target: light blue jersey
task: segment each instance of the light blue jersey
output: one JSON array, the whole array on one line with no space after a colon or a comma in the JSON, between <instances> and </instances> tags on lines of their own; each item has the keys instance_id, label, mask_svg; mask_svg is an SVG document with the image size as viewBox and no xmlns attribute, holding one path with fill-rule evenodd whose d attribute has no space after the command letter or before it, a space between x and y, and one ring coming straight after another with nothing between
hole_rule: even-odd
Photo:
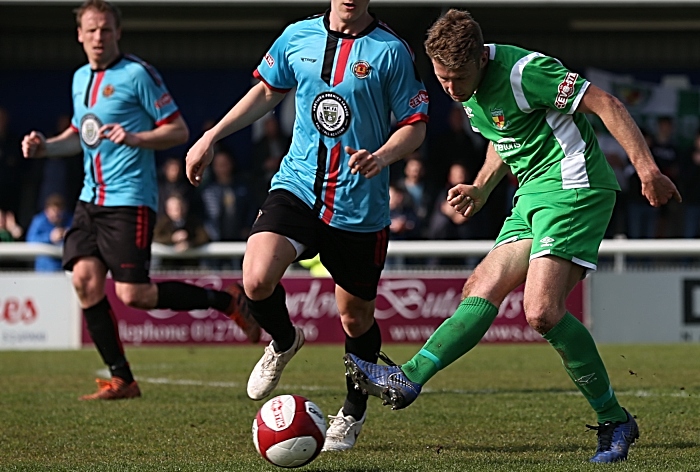
<instances>
[{"instance_id":1,"label":"light blue jersey","mask_svg":"<svg viewBox=\"0 0 700 472\"><path fill-rule=\"evenodd\" d=\"M273 90L284 93L296 87L295 103L296 113L292 142L288 154L283 158L280 169L272 179L271 189L285 189L296 195L312 208L325 223L340 229L358 232L375 232L390 224L388 200L389 168L383 169L380 175L370 179L351 174L344 146L375 152L390 136L392 112L399 126L428 120L428 96L413 61L413 54L408 45L383 23L377 20L356 37L331 31L327 13L291 24L274 43L253 74Z\"/></svg>"},{"instance_id":2,"label":"light blue jersey","mask_svg":"<svg viewBox=\"0 0 700 472\"><path fill-rule=\"evenodd\" d=\"M157 71L147 63L132 55L125 55L104 70L91 70L89 63L76 71L73 78L72 91L74 111L71 127L79 134L84 154L85 179L79 200L103 206L147 206L156 211L158 194L154 150L115 144L109 140L100 138L98 131L103 124L118 123L128 132L133 133L151 130L160 125L171 122L179 116L178 109Z\"/></svg>"}]
</instances>

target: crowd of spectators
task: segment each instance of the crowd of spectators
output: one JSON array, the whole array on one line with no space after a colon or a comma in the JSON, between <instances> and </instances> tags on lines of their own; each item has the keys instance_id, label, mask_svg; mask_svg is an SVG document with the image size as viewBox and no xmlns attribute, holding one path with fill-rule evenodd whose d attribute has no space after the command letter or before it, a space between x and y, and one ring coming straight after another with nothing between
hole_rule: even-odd
<instances>
[{"instance_id":1,"label":"crowd of spectators","mask_svg":"<svg viewBox=\"0 0 700 472\"><path fill-rule=\"evenodd\" d=\"M273 113L261 119L253 147L253 156L242 165L234 150L218 145L213 162L198 189L190 185L184 177L184 156L170 155L159 158L159 207L154 240L180 250L213 241L245 241L274 174L291 141ZM501 224L510 211L517 183L512 175L503 180L480 213L466 222L445 203L446 190L456 184L472 182L484 159L486 141L470 129L466 116L459 106L450 111L446 129L429 135L423 146L405 159L392 165L390 195L392 240L490 240L496 237ZM672 202L661 208L652 208L641 194L640 181L623 150L612 137L602 132L597 137L622 187L606 237L649 238L700 238L700 131L690 149L681 148L675 141L675 123L671 117L659 116L650 130L643 130L659 168L678 186L684 198L683 204ZM21 158L18 135L11 132L10 115L0 106L0 241L38 241L61 245L62 229L68 227L82 181L82 156L61 159L25 160ZM240 269L240 257L224 260L164 260L159 263L165 268ZM388 267L402 267L407 264L472 266L479 261L472 258L394 258L387 260ZM60 270L59 259L41 258L35 262L35 270ZM68 116L57 117L55 134L66 128ZM28 267L32 265L1 260L0 267Z\"/></svg>"}]
</instances>

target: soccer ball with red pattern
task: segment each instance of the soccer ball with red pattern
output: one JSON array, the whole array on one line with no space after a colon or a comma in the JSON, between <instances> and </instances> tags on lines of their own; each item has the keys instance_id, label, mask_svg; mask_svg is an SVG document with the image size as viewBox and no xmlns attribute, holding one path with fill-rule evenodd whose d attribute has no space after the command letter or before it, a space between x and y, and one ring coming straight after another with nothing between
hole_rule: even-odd
<instances>
[{"instance_id":1,"label":"soccer ball with red pattern","mask_svg":"<svg viewBox=\"0 0 700 472\"><path fill-rule=\"evenodd\" d=\"M327 428L323 414L318 406L304 397L297 395L281 395L273 398L265 403L258 412L252 426L253 440L257 451L268 461L277 466L290 468L303 466L316 458L322 449Z\"/></svg>"}]
</instances>

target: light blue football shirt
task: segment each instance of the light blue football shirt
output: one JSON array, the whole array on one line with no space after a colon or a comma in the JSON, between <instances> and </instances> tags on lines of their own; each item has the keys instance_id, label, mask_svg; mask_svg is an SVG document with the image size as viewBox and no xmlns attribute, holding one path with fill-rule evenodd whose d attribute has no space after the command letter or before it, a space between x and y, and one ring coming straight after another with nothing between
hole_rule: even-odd
<instances>
[{"instance_id":1,"label":"light blue football shirt","mask_svg":"<svg viewBox=\"0 0 700 472\"><path fill-rule=\"evenodd\" d=\"M390 134L393 114L399 127L411 123L428 120L428 96L413 61L413 54L408 45L383 23L377 20L357 36L330 31L328 13L290 24L274 43L253 74L274 91L286 92L296 87L295 98L296 115L291 146L271 184L271 189L285 189L296 195L314 210L323 221L333 227L358 232L375 232L390 224L388 200L389 168L382 169L381 174L371 179L351 174L344 146L375 152L386 142Z\"/></svg>"},{"instance_id":2,"label":"light blue football shirt","mask_svg":"<svg viewBox=\"0 0 700 472\"><path fill-rule=\"evenodd\" d=\"M79 200L103 206L147 206L156 211L158 194L154 150L115 144L109 140L100 138L98 131L103 124L118 123L127 131L133 133L150 130L160 125L171 122L179 116L178 108L164 84L160 75L151 65L132 55L124 55L104 70L92 70L88 64L78 69L73 76L72 93L74 110L71 127L79 134L84 154L85 179Z\"/></svg>"}]
</instances>

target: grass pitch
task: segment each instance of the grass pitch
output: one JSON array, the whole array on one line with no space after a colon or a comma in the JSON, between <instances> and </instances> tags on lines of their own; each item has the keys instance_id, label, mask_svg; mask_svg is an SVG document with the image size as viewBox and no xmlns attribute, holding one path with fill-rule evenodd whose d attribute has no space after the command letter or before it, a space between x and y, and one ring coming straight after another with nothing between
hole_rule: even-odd
<instances>
[{"instance_id":1,"label":"grass pitch","mask_svg":"<svg viewBox=\"0 0 700 472\"><path fill-rule=\"evenodd\" d=\"M586 463L596 447L596 436L583 425L595 423L595 416L567 377L555 352L546 345L508 346L482 345L433 378L417 402L406 410L393 412L371 397L367 422L354 450L342 453L322 453L315 461L299 470L362 472L397 471L639 471L700 471L700 345L600 346L620 402L638 419L641 437L626 463L600 466ZM109 402L78 402L77 397L94 389L93 379L102 365L94 349L62 352L0 352L0 471L278 471L255 452L251 437L252 420L262 402L249 401L244 390L248 375L262 352L262 346L206 348L131 348L127 353L144 395L136 400ZM336 414L345 397L341 346L305 346L286 369L276 393L298 393L311 399L327 414ZM419 345L385 345L385 351L397 362L405 362Z\"/></svg>"}]
</instances>

